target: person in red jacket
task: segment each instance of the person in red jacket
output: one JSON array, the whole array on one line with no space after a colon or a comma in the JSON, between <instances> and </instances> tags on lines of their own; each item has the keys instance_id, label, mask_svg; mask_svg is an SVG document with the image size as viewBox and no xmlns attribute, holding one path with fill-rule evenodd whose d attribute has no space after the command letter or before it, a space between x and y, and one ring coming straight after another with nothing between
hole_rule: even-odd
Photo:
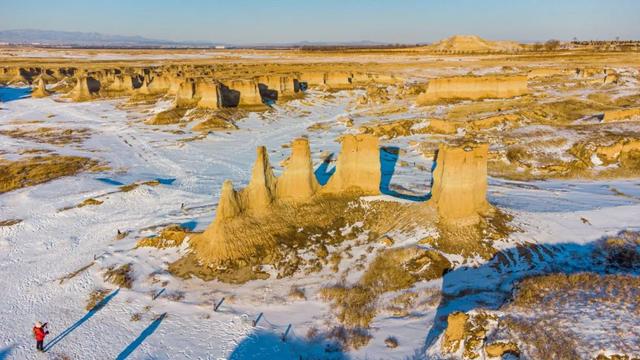
<instances>
[{"instance_id":1,"label":"person in red jacket","mask_svg":"<svg viewBox=\"0 0 640 360\"><path fill-rule=\"evenodd\" d=\"M45 336L49 334L49 331L46 330L47 323L43 324L41 322L37 321L33 329L33 333L34 337L36 340L36 346L38 351L43 352L44 352L44 348L43 343Z\"/></svg>"}]
</instances>

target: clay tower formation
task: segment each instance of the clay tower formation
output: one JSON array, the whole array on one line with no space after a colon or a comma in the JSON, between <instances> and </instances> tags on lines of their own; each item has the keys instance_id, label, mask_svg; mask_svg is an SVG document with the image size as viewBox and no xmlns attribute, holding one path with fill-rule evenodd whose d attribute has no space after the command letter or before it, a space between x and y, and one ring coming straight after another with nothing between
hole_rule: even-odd
<instances>
[{"instance_id":1,"label":"clay tower formation","mask_svg":"<svg viewBox=\"0 0 640 360\"><path fill-rule=\"evenodd\" d=\"M360 134L358 135L345 135L342 140L342 147L337 159L336 170L329 180L327 184L322 188L322 192L329 193L358 192L367 195L376 195L380 194L380 181L381 177L380 166L379 141L377 137L367 134Z\"/></svg>"},{"instance_id":2,"label":"clay tower formation","mask_svg":"<svg viewBox=\"0 0 640 360\"><path fill-rule=\"evenodd\" d=\"M317 192L320 187L316 179L313 169L311 158L310 148L308 140L304 138L294 139L291 145L291 156L285 161L283 174L278 178L277 183L276 192L278 200L288 202L299 203L307 201Z\"/></svg>"},{"instance_id":3,"label":"clay tower formation","mask_svg":"<svg viewBox=\"0 0 640 360\"><path fill-rule=\"evenodd\" d=\"M433 173L433 183L431 204L436 207L440 218L445 223L459 225L466 225L476 223L480 220L480 216L490 211L491 207L486 198L487 188L487 170L488 144L471 144L460 146L441 144L437 154L436 166Z\"/></svg>"}]
</instances>

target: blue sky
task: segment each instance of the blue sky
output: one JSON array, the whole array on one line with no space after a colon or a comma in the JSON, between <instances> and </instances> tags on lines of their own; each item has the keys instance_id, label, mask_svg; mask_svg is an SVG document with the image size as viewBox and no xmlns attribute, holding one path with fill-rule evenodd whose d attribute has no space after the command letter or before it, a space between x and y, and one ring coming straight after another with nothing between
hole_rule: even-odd
<instances>
[{"instance_id":1,"label":"blue sky","mask_svg":"<svg viewBox=\"0 0 640 360\"><path fill-rule=\"evenodd\" d=\"M57 0L0 0L0 30L15 29L33 29L96 32L125 35L139 35L152 38L174 40L202 40L241 44L304 41L352 41L367 40L410 43L429 42L455 34L475 34L493 40L510 39L524 41L546 40L550 38L569 39L612 39L617 36L627 39L640 39L640 0L397 0L182 0Z\"/></svg>"}]
</instances>

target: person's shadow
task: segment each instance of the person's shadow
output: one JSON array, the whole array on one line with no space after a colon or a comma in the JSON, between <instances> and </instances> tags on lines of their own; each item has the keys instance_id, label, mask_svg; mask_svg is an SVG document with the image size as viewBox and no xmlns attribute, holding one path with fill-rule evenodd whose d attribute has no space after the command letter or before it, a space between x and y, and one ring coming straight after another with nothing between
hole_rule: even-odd
<instances>
[{"instance_id":1,"label":"person's shadow","mask_svg":"<svg viewBox=\"0 0 640 360\"><path fill-rule=\"evenodd\" d=\"M92 308L80 319L73 324L46 344L44 351L48 351L52 348L58 343L92 317L96 313L105 306L117 295L120 289L117 289L111 293L99 302Z\"/></svg>"},{"instance_id":2,"label":"person's shadow","mask_svg":"<svg viewBox=\"0 0 640 360\"><path fill-rule=\"evenodd\" d=\"M163 313L160 317L156 318L140 335L119 354L116 360L124 360L143 343L145 339L154 333L164 319L168 313Z\"/></svg>"}]
</instances>

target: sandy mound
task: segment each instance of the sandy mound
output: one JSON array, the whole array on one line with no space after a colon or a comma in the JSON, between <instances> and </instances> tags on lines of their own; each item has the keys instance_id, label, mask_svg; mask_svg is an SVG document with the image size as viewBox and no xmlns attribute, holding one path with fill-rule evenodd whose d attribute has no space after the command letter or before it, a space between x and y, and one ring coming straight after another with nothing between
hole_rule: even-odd
<instances>
[{"instance_id":1,"label":"sandy mound","mask_svg":"<svg viewBox=\"0 0 640 360\"><path fill-rule=\"evenodd\" d=\"M492 41L486 40L474 35L455 35L439 41L427 47L432 50L444 52L493 52L516 51L522 49L522 45L512 41Z\"/></svg>"}]
</instances>

